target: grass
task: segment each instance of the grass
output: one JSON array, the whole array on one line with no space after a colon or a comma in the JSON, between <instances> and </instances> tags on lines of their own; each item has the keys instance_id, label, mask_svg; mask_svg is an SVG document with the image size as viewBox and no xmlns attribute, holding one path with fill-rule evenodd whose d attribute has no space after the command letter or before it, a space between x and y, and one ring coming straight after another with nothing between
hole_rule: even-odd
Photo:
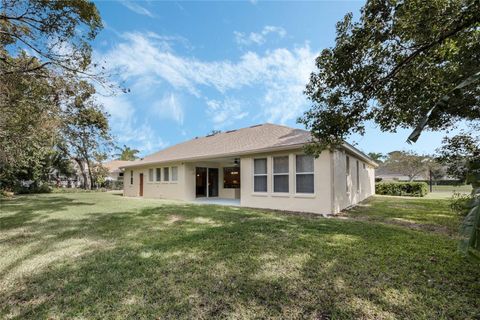
<instances>
[{"instance_id":1,"label":"grass","mask_svg":"<svg viewBox=\"0 0 480 320\"><path fill-rule=\"evenodd\" d=\"M477 319L480 315L480 267L477 262L464 260L457 254L455 234L460 219L448 211L446 200L376 197L338 218L325 218L231 207L201 206L157 200L127 199L112 193L80 193L20 196L13 200L2 200L0 216L0 318L26 319L31 318L162 318L233 318L392 319Z\"/></svg>"},{"instance_id":2,"label":"grass","mask_svg":"<svg viewBox=\"0 0 480 320\"><path fill-rule=\"evenodd\" d=\"M470 185L448 186L449 185L433 185L432 188L433 189L431 193L427 194L426 198L433 199L439 199L452 197L453 193L471 193L472 191L472 186Z\"/></svg>"}]
</instances>

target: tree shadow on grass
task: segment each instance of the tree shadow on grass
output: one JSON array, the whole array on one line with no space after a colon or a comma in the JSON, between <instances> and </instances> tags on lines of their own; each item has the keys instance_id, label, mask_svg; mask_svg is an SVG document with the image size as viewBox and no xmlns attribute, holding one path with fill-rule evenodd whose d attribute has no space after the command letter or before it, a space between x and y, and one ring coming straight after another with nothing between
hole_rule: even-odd
<instances>
[{"instance_id":1,"label":"tree shadow on grass","mask_svg":"<svg viewBox=\"0 0 480 320\"><path fill-rule=\"evenodd\" d=\"M14 269L39 255L52 255L73 240L84 239L88 245L78 247L78 255L65 255L38 270L15 280L14 285L0 295L0 315L21 319L57 317L64 318L82 317L91 318L271 318L405 318L432 317L472 319L480 306L475 297L480 291L479 285L472 285L480 276L479 269L452 254L452 241L436 235L430 235L391 226L373 226L363 222L328 219L311 219L256 210L211 206L174 205L113 214L92 213L84 219L67 221L49 220L38 222L37 232L24 242L38 241L38 248Z\"/></svg>"},{"instance_id":2,"label":"tree shadow on grass","mask_svg":"<svg viewBox=\"0 0 480 320\"><path fill-rule=\"evenodd\" d=\"M34 195L30 195L26 196L22 196L9 200L0 200L0 230L7 230L23 226L30 221L40 219L47 216L51 213L63 211L72 206L92 206L96 204L93 202L84 202L61 196L51 196L45 197Z\"/></svg>"}]
</instances>

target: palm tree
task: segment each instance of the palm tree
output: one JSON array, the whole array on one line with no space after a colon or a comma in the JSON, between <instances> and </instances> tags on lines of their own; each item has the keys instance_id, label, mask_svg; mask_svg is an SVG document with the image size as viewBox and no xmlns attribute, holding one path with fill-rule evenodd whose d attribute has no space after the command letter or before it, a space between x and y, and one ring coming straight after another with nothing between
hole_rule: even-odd
<instances>
[{"instance_id":1,"label":"palm tree","mask_svg":"<svg viewBox=\"0 0 480 320\"><path fill-rule=\"evenodd\" d=\"M368 156L373 159L373 160L377 162L382 163L385 158L385 157L386 156L381 153L371 152L367 154L369 155Z\"/></svg>"},{"instance_id":2,"label":"palm tree","mask_svg":"<svg viewBox=\"0 0 480 320\"><path fill-rule=\"evenodd\" d=\"M132 161L138 159L138 157L137 155L140 151L136 149L131 149L131 148L124 145L123 148L118 148L119 151L120 149L120 153L119 153L114 156L118 157L118 160Z\"/></svg>"}]
</instances>

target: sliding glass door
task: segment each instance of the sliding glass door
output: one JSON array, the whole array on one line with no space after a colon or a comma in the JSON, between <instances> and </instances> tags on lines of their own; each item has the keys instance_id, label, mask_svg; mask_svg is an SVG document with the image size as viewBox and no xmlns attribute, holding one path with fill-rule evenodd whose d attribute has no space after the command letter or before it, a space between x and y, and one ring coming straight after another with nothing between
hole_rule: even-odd
<instances>
[{"instance_id":1,"label":"sliding glass door","mask_svg":"<svg viewBox=\"0 0 480 320\"><path fill-rule=\"evenodd\" d=\"M219 189L219 181L218 183L219 177L219 172L218 168L208 168L208 197L218 197Z\"/></svg>"},{"instance_id":2,"label":"sliding glass door","mask_svg":"<svg viewBox=\"0 0 480 320\"><path fill-rule=\"evenodd\" d=\"M196 197L218 197L219 191L219 168L214 168L196 167Z\"/></svg>"}]
</instances>

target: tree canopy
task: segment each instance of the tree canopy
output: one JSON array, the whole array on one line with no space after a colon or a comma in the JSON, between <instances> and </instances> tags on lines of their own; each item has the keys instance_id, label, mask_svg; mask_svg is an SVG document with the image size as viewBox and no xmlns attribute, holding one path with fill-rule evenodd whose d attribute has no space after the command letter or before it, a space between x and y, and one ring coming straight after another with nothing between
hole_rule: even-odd
<instances>
[{"instance_id":1,"label":"tree canopy","mask_svg":"<svg viewBox=\"0 0 480 320\"><path fill-rule=\"evenodd\" d=\"M317 71L312 74L305 91L313 106L298 120L309 128L317 141L311 150L316 153L331 145L340 144L350 133L364 134L366 121L373 121L381 130L394 132L399 128L414 128L441 98L448 96L448 102L435 109L428 119L428 129L435 130L452 128L459 120L480 121L480 86L475 75L480 71L480 0L445 0L425 1L421 0L401 1L371 0L363 7L358 22L349 13L337 25L336 46L324 50L316 60ZM454 89L468 78L470 83L460 89Z\"/></svg>"},{"instance_id":2,"label":"tree canopy","mask_svg":"<svg viewBox=\"0 0 480 320\"><path fill-rule=\"evenodd\" d=\"M0 58L1 74L36 72L47 67L56 67L71 73L85 73L91 62L91 47L89 42L93 40L102 27L102 22L98 11L93 2L82 0L58 1L34 0L2 0L0 7ZM12 58L25 51L29 53L30 59L17 60Z\"/></svg>"},{"instance_id":3,"label":"tree canopy","mask_svg":"<svg viewBox=\"0 0 480 320\"><path fill-rule=\"evenodd\" d=\"M428 168L428 163L434 160L428 156L418 154L412 151L393 151L388 154L383 165L383 166L387 168L393 172L402 174L408 177L410 182L421 175L423 179Z\"/></svg>"},{"instance_id":4,"label":"tree canopy","mask_svg":"<svg viewBox=\"0 0 480 320\"><path fill-rule=\"evenodd\" d=\"M0 188L14 188L20 180L48 180L51 171L69 171L70 159L75 159L81 168L86 182L94 180L92 170L98 163L110 142L108 119L107 115L95 99L95 88L84 79L99 80L98 75L89 73L90 68L95 67L91 60L91 47L89 43L96 35L102 26L98 10L92 2L84 0L60 1L30 0L5 0L0 3L0 140ZM85 187L92 187L89 182Z\"/></svg>"}]
</instances>

